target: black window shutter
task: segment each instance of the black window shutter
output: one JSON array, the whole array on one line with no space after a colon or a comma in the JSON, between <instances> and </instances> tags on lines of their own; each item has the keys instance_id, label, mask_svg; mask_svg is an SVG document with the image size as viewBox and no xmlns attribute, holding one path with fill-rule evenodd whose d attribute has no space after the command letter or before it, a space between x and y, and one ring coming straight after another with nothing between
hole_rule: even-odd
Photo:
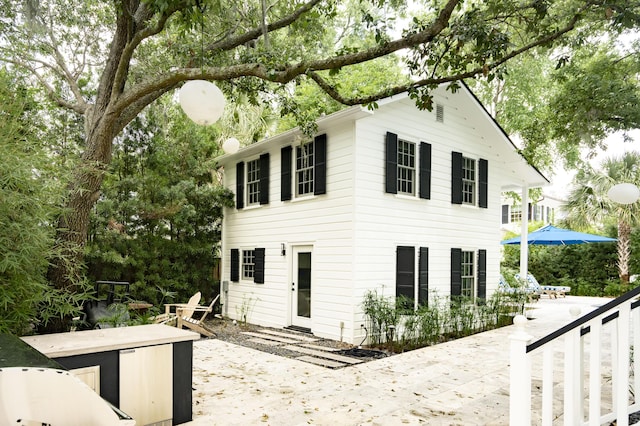
<instances>
[{"instance_id":1,"label":"black window shutter","mask_svg":"<svg viewBox=\"0 0 640 426\"><path fill-rule=\"evenodd\" d=\"M260 284L264 284L265 260L265 248L255 248L254 267L254 282Z\"/></svg>"},{"instance_id":2,"label":"black window shutter","mask_svg":"<svg viewBox=\"0 0 640 426\"><path fill-rule=\"evenodd\" d=\"M451 248L451 296L453 297L461 295L461 277L462 255L462 250L459 248Z\"/></svg>"},{"instance_id":3,"label":"black window shutter","mask_svg":"<svg viewBox=\"0 0 640 426\"><path fill-rule=\"evenodd\" d=\"M230 258L230 280L233 282L238 282L239 280L240 260L240 256L239 249L231 249Z\"/></svg>"},{"instance_id":4,"label":"black window shutter","mask_svg":"<svg viewBox=\"0 0 640 426\"><path fill-rule=\"evenodd\" d=\"M397 134L387 132L386 137L385 176L385 192L396 194L397 192Z\"/></svg>"},{"instance_id":5,"label":"black window shutter","mask_svg":"<svg viewBox=\"0 0 640 426\"><path fill-rule=\"evenodd\" d=\"M314 140L314 153L315 157L314 172L314 195L326 194L326 165L327 143L327 138L326 134L317 136Z\"/></svg>"},{"instance_id":6,"label":"black window shutter","mask_svg":"<svg viewBox=\"0 0 640 426\"><path fill-rule=\"evenodd\" d=\"M259 162L260 166L259 189L259 201L261 205L265 204L269 204L269 181L270 177L269 173L270 161L269 153L265 153L260 156Z\"/></svg>"},{"instance_id":7,"label":"black window shutter","mask_svg":"<svg viewBox=\"0 0 640 426\"><path fill-rule=\"evenodd\" d=\"M419 194L420 198L426 199L430 199L431 183L431 144L424 142L420 142L420 166L419 175L420 179L419 184Z\"/></svg>"},{"instance_id":8,"label":"black window shutter","mask_svg":"<svg viewBox=\"0 0 640 426\"><path fill-rule=\"evenodd\" d=\"M478 276L477 297L481 299L486 299L486 254L487 256L486 250L482 249L478 251Z\"/></svg>"},{"instance_id":9,"label":"black window shutter","mask_svg":"<svg viewBox=\"0 0 640 426\"><path fill-rule=\"evenodd\" d=\"M508 224L509 222L509 205L502 205L502 218L501 223L504 224Z\"/></svg>"},{"instance_id":10,"label":"black window shutter","mask_svg":"<svg viewBox=\"0 0 640 426\"><path fill-rule=\"evenodd\" d=\"M418 301L420 305L428 306L428 280L429 270L428 262L429 254L428 256L429 251L427 247L420 247L419 252L419 265L418 288Z\"/></svg>"},{"instance_id":11,"label":"black window shutter","mask_svg":"<svg viewBox=\"0 0 640 426\"><path fill-rule=\"evenodd\" d=\"M451 200L452 204L462 204L462 167L463 169L462 153L456 152L452 152L452 161L451 165L452 169L452 175Z\"/></svg>"},{"instance_id":12,"label":"black window shutter","mask_svg":"<svg viewBox=\"0 0 640 426\"><path fill-rule=\"evenodd\" d=\"M528 221L532 221L533 220L532 215L533 207L531 203L528 203Z\"/></svg>"},{"instance_id":13,"label":"black window shutter","mask_svg":"<svg viewBox=\"0 0 640 426\"><path fill-rule=\"evenodd\" d=\"M480 208L488 208L488 161L485 159L479 159L479 197L478 204Z\"/></svg>"},{"instance_id":14,"label":"black window shutter","mask_svg":"<svg viewBox=\"0 0 640 426\"><path fill-rule=\"evenodd\" d=\"M292 146L286 146L281 149L281 201L291 200L292 196L291 180L292 178Z\"/></svg>"},{"instance_id":15,"label":"black window shutter","mask_svg":"<svg viewBox=\"0 0 640 426\"><path fill-rule=\"evenodd\" d=\"M414 292L415 272L415 248L407 246L398 246L397 249L396 274L396 296L405 296L411 300L414 300L415 296Z\"/></svg>"},{"instance_id":16,"label":"black window shutter","mask_svg":"<svg viewBox=\"0 0 640 426\"><path fill-rule=\"evenodd\" d=\"M244 206L244 162L238 162L236 166L236 208L241 210Z\"/></svg>"}]
</instances>

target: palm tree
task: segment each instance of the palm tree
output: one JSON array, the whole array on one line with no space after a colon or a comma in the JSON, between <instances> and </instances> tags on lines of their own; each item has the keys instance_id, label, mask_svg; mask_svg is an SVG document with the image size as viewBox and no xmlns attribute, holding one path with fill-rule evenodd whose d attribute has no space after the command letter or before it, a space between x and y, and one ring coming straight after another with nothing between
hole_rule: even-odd
<instances>
[{"instance_id":1,"label":"palm tree","mask_svg":"<svg viewBox=\"0 0 640 426\"><path fill-rule=\"evenodd\" d=\"M632 227L640 224L640 202L625 205L616 203L609 199L607 195L608 190L613 186L620 183L632 183L640 186L640 152L627 152L623 156L608 158L601 165L600 170L595 170L589 167L579 171L574 179L574 185L569 195L568 202L564 207L567 213L567 222L572 226L578 228L599 225L611 220L616 220L618 231L618 241L617 246L619 275L623 285L628 285L629 281L630 240Z\"/></svg>"}]
</instances>

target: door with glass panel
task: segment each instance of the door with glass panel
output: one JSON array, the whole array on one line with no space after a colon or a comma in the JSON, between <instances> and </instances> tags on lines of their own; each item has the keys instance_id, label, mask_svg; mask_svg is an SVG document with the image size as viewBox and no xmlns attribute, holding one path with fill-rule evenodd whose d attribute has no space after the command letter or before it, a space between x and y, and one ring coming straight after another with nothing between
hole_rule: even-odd
<instances>
[{"instance_id":1,"label":"door with glass panel","mask_svg":"<svg viewBox=\"0 0 640 426\"><path fill-rule=\"evenodd\" d=\"M312 246L294 246L292 260L291 307L291 325L307 328L311 328L312 300Z\"/></svg>"}]
</instances>

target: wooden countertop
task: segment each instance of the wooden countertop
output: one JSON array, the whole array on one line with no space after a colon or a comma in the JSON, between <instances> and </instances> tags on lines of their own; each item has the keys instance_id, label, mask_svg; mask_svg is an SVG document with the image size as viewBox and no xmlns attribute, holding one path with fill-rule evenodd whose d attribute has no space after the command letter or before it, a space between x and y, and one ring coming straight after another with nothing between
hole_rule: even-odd
<instances>
[{"instance_id":1,"label":"wooden countertop","mask_svg":"<svg viewBox=\"0 0 640 426\"><path fill-rule=\"evenodd\" d=\"M43 354L51 358L55 358L101 352L170 343L180 342L200 339L200 334L161 324L143 325L71 332L21 337L21 339Z\"/></svg>"}]
</instances>

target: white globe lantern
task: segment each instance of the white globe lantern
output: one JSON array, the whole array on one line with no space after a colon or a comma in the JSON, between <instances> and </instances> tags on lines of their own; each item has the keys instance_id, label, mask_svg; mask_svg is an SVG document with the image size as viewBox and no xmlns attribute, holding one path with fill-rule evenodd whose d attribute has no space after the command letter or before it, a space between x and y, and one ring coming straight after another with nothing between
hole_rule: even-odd
<instances>
[{"instance_id":1,"label":"white globe lantern","mask_svg":"<svg viewBox=\"0 0 640 426\"><path fill-rule=\"evenodd\" d=\"M226 102L223 94L217 86L209 81L199 80L193 80L184 84L180 90L179 95L179 101L183 110L188 117L197 124L204 125L210 125L216 122L222 115Z\"/></svg>"},{"instance_id":2,"label":"white globe lantern","mask_svg":"<svg viewBox=\"0 0 640 426\"><path fill-rule=\"evenodd\" d=\"M239 150L240 146L240 142L235 138L231 137L223 142L222 147L224 152L228 154L232 154L237 152Z\"/></svg>"},{"instance_id":3,"label":"white globe lantern","mask_svg":"<svg viewBox=\"0 0 640 426\"><path fill-rule=\"evenodd\" d=\"M640 197L640 188L633 184L629 183L623 183L612 186L607 193L607 196L613 201L617 203L624 204L631 204L637 201Z\"/></svg>"}]
</instances>

